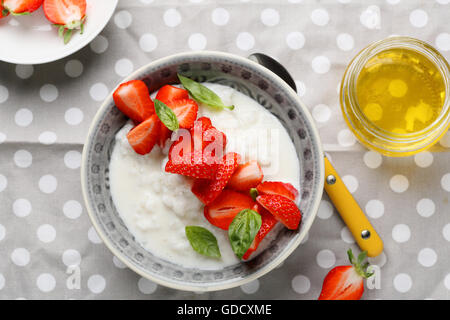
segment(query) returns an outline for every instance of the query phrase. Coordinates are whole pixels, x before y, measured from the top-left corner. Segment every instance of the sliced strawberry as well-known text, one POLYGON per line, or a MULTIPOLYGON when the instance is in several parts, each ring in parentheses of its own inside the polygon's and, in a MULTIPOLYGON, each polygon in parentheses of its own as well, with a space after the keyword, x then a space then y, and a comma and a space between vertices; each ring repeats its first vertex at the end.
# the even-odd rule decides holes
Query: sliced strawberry
POLYGON ((272 194, 274 195, 261 195, 256 198, 256 201, 271 213, 276 219, 282 223, 289 229, 294 230, 298 228, 302 216, 300 211, 296 205, 293 201, 283 196, 272 194))
POLYGON ((263 178, 263 174, 262 170, 257 161, 253 160, 243 164, 238 167, 228 183, 228 186, 233 189, 239 191, 248 191, 252 188, 260 184, 263 178))
POLYGON ((253 208, 253 210, 258 212, 261 216, 262 222, 261 226, 255 238, 250 247, 243 256, 242 259, 245 260, 249 259, 250 255, 255 251, 256 251, 258 247, 261 242, 265 237, 274 227, 278 222, 275 217, 260 205, 256 204, 253 208))
POLYGON ((143 155, 149 153, 152 149, 159 138, 160 127, 159 124, 159 120, 156 114, 153 114, 152 116, 129 131, 127 138, 130 144, 135 151, 139 154, 143 155))
POLYGON ((28 14, 33 12, 39 8, 42 4, 44 0, 3 0, 2 2, 4 9, 14 15, 28 14))
POLYGON ((298 192, 295 187, 294 187, 289 183, 267 181, 260 184, 256 187, 256 188, 259 194, 266 195, 271 194, 275 194, 283 196, 295 201, 298 195, 298 192))
POLYGON ((197 117, 198 109, 198 105, 194 100, 188 99, 181 99, 179 100, 172 100, 167 103, 167 106, 172 109, 178 119, 179 127, 182 128, 188 129, 192 128, 197 117))
POLYGON ((1 0, 0 3, 0 19, 1 19, 9 15, 9 11, 3 7, 1 0))
POLYGON ((165 170, 167 172, 178 174, 195 178, 200 179, 212 179, 215 177, 218 166, 217 163, 212 162, 204 160, 202 156, 201 151, 195 151, 186 157, 181 157, 177 160, 171 159, 166 163, 165 170))
POLYGON ((172 131, 169 129, 160 121, 159 123, 160 125, 160 136, 158 142, 157 142, 160 147, 163 148, 164 148, 167 141, 171 137, 172 131))
POLYGON ((166 85, 162 87, 161 87, 158 92, 156 96, 156 98, 166 104, 170 101, 172 100, 189 99, 189 94, 187 90, 176 87, 170 85, 166 85))
POLYGON ((216 174, 213 180, 195 180, 191 190, 199 199, 203 204, 208 205, 217 198, 225 187, 239 164, 241 162, 241 158, 239 154, 230 152, 224 156, 222 162, 218 166, 216 174))
POLYGON ((43 10, 45 15, 49 21, 59 28, 59 35, 64 37, 64 44, 68 43, 74 30, 79 28, 83 34, 86 12, 86 0, 44 0, 43 10))
POLYGON ((231 190, 223 190, 217 198, 212 202, 204 208, 204 214, 207 220, 213 225, 222 229, 227 230, 236 215, 241 211, 245 209, 249 209, 253 207, 256 203, 248 196, 231 190))
POLYGON ((154 104, 150 98, 149 91, 145 83, 140 80, 132 80, 122 84, 117 88, 113 94, 114 101, 118 109, 131 119, 138 123, 139 123, 145 120, 155 113, 154 104))

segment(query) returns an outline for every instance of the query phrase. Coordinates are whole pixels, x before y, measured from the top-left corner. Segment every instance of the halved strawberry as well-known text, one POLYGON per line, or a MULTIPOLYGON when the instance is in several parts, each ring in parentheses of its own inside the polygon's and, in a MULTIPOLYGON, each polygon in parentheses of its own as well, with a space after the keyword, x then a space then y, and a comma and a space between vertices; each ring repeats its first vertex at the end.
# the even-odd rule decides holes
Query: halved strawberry
POLYGON ((83 34, 84 23, 86 15, 86 0, 44 0, 43 10, 45 15, 50 22, 59 27, 59 35, 62 36, 64 35, 64 42, 66 43, 70 40, 72 33, 74 29, 80 29, 83 34))
POLYGON ((260 205, 256 204, 252 209, 257 212, 261 215, 262 223, 260 228, 255 238, 250 247, 242 257, 243 260, 247 260, 253 252, 257 250, 258 246, 265 237, 274 227, 278 222, 274 216, 260 205))
POLYGON ((271 194, 275 194, 283 196, 295 201, 298 195, 298 192, 295 187, 294 187, 289 183, 267 181, 260 184, 256 187, 256 188, 259 194, 266 195, 271 194))
POLYGON ((114 101, 118 109, 131 119, 139 123, 145 120, 155 113, 154 104, 150 97, 148 88, 144 82, 140 80, 131 80, 131 81, 123 83, 117 88, 113 94, 114 101))
POLYGON ((201 151, 194 151, 190 154, 176 159, 171 159, 166 163, 165 170, 167 172, 178 174, 195 178, 200 179, 212 179, 215 177, 218 166, 216 162, 207 161, 202 155, 201 151))
POLYGON ((218 166, 216 174, 213 180, 195 180, 191 189, 191 190, 197 197, 200 201, 206 205, 210 204, 213 201, 218 197, 227 184, 237 167, 241 161, 240 155, 236 153, 231 152, 224 155, 222 162, 218 166))
POLYGON ((155 113, 152 116, 135 127, 128 132, 127 137, 130 144, 135 151, 139 154, 143 155, 149 153, 153 148, 159 137, 160 128, 159 123, 159 119, 155 113))
POLYGON ((257 161, 253 160, 243 164, 239 165, 239 166, 234 173, 229 182, 228 185, 231 188, 238 191, 249 191, 249 189, 255 187, 260 184, 263 178, 263 174, 262 170, 257 161))
POLYGON ((167 103, 167 106, 172 109, 178 119, 179 127, 182 128, 188 129, 192 128, 197 117, 198 109, 198 105, 194 100, 188 99, 180 99, 178 100, 172 100, 167 103))
POLYGON ((161 87, 158 92, 156 96, 156 98, 166 104, 170 101, 172 100, 189 99, 189 94, 187 90, 183 89, 174 86, 168 85, 164 85, 166 86, 161 87))
POLYGON ((4 10, 5 10, 14 15, 20 15, 29 14, 40 8, 44 0, 3 0, 2 2, 4 10))
MULTIPOLYGON (((210 119, 206 117, 201 117, 195 121, 193 126, 191 129, 192 140, 195 148, 205 150, 206 147, 213 143, 214 143, 210 148, 206 151, 214 156, 216 150, 220 150, 225 151, 227 140, 226 135, 222 132, 216 129, 212 124, 210 119)), ((217 157, 222 157, 222 155, 218 153, 217 157)))
POLYGON ((294 230, 298 228, 302 216, 300 211, 296 205, 293 201, 283 196, 274 194, 272 195, 261 195, 256 198, 256 201, 271 213, 276 219, 282 223, 289 229, 294 230))
POLYGON ((160 121, 160 136, 157 143, 162 148, 164 148, 167 141, 171 136, 172 135, 172 131, 169 129, 160 121))
POLYGON ((204 215, 207 220, 213 225, 222 229, 227 230, 236 215, 241 211, 245 209, 250 209, 257 204, 248 196, 237 192, 232 190, 223 190, 217 198, 212 202, 204 208, 204 215))

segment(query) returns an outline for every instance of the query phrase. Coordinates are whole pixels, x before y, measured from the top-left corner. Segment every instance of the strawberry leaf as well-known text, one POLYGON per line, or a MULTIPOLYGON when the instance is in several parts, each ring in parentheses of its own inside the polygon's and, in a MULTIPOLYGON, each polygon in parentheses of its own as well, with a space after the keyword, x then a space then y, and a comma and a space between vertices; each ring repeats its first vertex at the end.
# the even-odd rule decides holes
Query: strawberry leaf
POLYGON ((196 226, 185 226, 185 233, 193 249, 197 252, 208 257, 218 258, 222 257, 218 246, 217 240, 213 234, 208 230, 202 227, 196 226))
POLYGON ((228 232, 229 238, 232 248, 233 252, 241 259, 248 250, 260 229, 262 224, 262 220, 260 215, 256 212, 252 210, 248 209, 244 209, 237 214, 234 218, 229 227, 228 232))
POLYGON ((157 115, 161 121, 169 130, 174 131, 175 131, 179 129, 179 125, 178 120, 175 114, 172 109, 171 109, 165 104, 156 98, 154 101, 155 111, 157 115))

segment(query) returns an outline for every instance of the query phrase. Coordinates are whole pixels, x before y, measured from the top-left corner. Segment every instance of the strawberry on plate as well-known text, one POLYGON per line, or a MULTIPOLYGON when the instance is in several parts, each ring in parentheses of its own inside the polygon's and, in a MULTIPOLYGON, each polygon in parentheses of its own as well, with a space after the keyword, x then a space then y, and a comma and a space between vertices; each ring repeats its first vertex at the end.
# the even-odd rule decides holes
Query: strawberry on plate
POLYGON ((293 187, 290 183, 276 182, 270 181, 266 181, 261 183, 256 187, 258 194, 265 195, 274 194, 283 196, 295 201, 298 195, 298 192, 295 187, 293 187))
POLYGON ((192 128, 197 117, 198 109, 198 105, 194 100, 188 99, 179 99, 177 100, 172 100, 167 102, 167 106, 174 112, 178 120, 179 126, 181 128, 189 129, 192 128))
POLYGON ((162 87, 158 90, 158 92, 155 98, 166 104, 170 102, 168 101, 174 100, 189 99, 189 94, 187 90, 183 89, 170 85, 166 85, 162 87))
POLYGON ((234 173, 229 182, 228 185, 230 188, 238 191, 249 191, 249 189, 258 186, 261 182, 263 178, 263 174, 262 170, 257 161, 253 160, 243 164, 239 165, 239 166, 234 173))
POLYGON ((135 151, 137 153, 143 155, 149 153, 153 148, 157 141, 159 137, 159 129, 160 131, 159 121, 160 121, 156 114, 154 114, 149 118, 142 122, 128 132, 127 138, 131 146, 135 151))
POLYGON ((131 80, 131 81, 123 83, 117 88, 113 94, 114 101, 118 109, 131 119, 138 123, 142 122, 155 113, 154 104, 150 97, 148 88, 144 82, 140 80, 131 80))
POLYGON ((260 195, 256 197, 256 201, 273 215, 276 219, 282 223, 289 229, 293 230, 297 229, 300 223, 302 215, 300 211, 296 205, 293 201, 285 197, 280 195, 273 194, 271 195, 260 195))
POLYGON ((321 292, 318 300, 358 300, 362 297, 364 290, 364 280, 370 277, 374 274, 367 271, 368 263, 363 264, 364 260, 366 259, 367 253, 366 251, 361 252, 356 261, 350 248, 347 252, 351 265, 343 266, 338 266, 332 269, 326 276, 323 283, 321 292))
POLYGON ((231 223, 236 215, 241 211, 245 209, 250 209, 257 204, 248 196, 237 192, 232 190, 223 190, 217 198, 212 202, 208 205, 204 207, 204 216, 211 224, 224 230, 228 230, 228 228, 231 223))
MULTIPOLYGON (((2 1, 3 9, 10 13, 14 15, 24 15, 29 14, 39 9, 42 4, 44 0, 4 0, 2 1)), ((6 13, 2 15, 6 16, 6 13)))

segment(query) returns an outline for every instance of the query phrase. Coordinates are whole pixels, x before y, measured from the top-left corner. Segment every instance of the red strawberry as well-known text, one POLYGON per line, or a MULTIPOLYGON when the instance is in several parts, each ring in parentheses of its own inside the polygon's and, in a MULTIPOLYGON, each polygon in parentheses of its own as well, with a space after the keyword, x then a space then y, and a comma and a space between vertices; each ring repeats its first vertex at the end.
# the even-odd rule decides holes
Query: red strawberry
POLYGON ((149 95, 149 91, 145 83, 140 80, 132 80, 122 84, 117 88, 113 94, 113 98, 117 108, 123 112, 127 116, 138 123, 139 123, 145 120, 155 113, 154 105, 149 95))
POLYGON ((247 191, 251 188, 255 187, 260 184, 263 178, 263 174, 262 170, 257 161, 253 160, 239 166, 229 181, 228 186, 233 189, 239 191, 247 191))
POLYGON ((44 0, 43 8, 45 15, 50 22, 59 27, 59 33, 61 36, 64 35, 64 43, 66 43, 70 40, 72 33, 73 29, 81 29, 81 33, 83 33, 84 23, 86 15, 86 0, 44 0))
POLYGON ((4 9, 14 15, 28 14, 31 13, 40 8, 44 0, 3 0, 2 3, 4 9))
MULTIPOLYGON (((226 135, 218 130, 211 124, 211 120, 206 117, 201 117, 195 121, 193 126, 191 129, 192 140, 195 148, 199 149, 201 145, 202 150, 205 150, 206 147, 214 142, 218 142, 216 143, 206 150, 210 155, 215 155, 217 149, 224 151, 227 143, 226 135)), ((222 154, 216 155, 221 158, 222 154)))
POLYGON ((9 15, 9 11, 3 7, 1 0, 0 3, 0 19, 1 19, 9 15))
POLYGON ((275 217, 266 210, 260 205, 256 204, 253 208, 253 210, 258 212, 261 216, 262 222, 261 226, 251 246, 242 257, 243 260, 247 260, 253 252, 257 250, 258 246, 265 237, 273 228, 278 222, 275 217))
POLYGON ((153 114, 152 116, 129 131, 127 138, 130 144, 135 151, 139 154, 143 155, 149 153, 152 149, 157 141, 159 137, 160 126, 159 125, 159 120, 156 114, 153 114))
POLYGON ((258 193, 263 195, 274 194, 280 195, 288 198, 294 201, 298 195, 298 192, 295 187, 294 187, 289 183, 278 182, 266 181, 267 182, 263 182, 256 187, 258 193))
POLYGON ((195 178, 200 179, 214 179, 217 169, 217 163, 205 160, 202 155, 201 151, 194 151, 185 157, 180 157, 176 159, 171 159, 166 163, 165 170, 167 172, 178 174, 195 178))
POLYGON ((227 230, 236 215, 241 211, 245 209, 250 209, 257 204, 248 196, 231 190, 223 190, 217 198, 212 202, 204 208, 204 214, 206 219, 213 225, 222 229, 227 230))
POLYGON ((216 174, 213 180, 195 180, 191 190, 199 199, 203 203, 207 205, 216 199, 225 187, 239 164, 241 160, 240 154, 230 152, 224 156, 222 162, 218 166, 216 174))
POLYGON ((368 278, 374 274, 367 272, 368 263, 363 264, 367 254, 366 251, 360 253, 356 261, 350 248, 347 252, 350 260, 351 266, 338 266, 332 269, 327 275, 324 280, 321 293, 318 300, 358 300, 362 297, 364 290, 364 285, 363 280, 368 278))
POLYGON ((192 128, 197 117, 198 109, 198 105, 194 100, 188 99, 181 99, 177 100, 172 100, 167 103, 167 106, 172 109, 178 119, 179 127, 188 129, 192 128))
POLYGON ((297 229, 301 220, 301 212, 293 201, 283 196, 277 195, 263 195, 257 196, 256 201, 271 213, 276 219, 282 223, 289 229, 293 230, 297 229))
POLYGON ((162 87, 161 87, 158 92, 156 96, 156 98, 166 104, 170 101, 172 100, 189 99, 189 94, 187 90, 176 87, 170 85, 166 85, 162 87))

